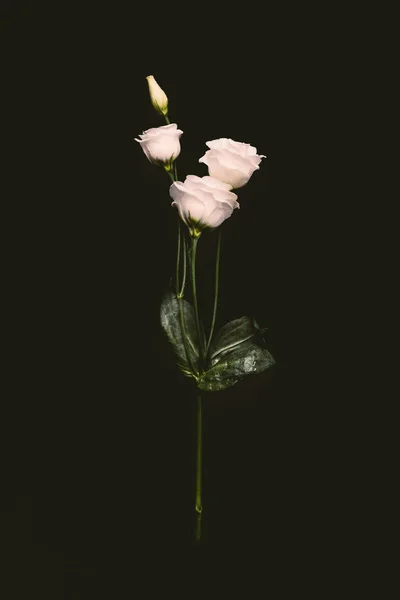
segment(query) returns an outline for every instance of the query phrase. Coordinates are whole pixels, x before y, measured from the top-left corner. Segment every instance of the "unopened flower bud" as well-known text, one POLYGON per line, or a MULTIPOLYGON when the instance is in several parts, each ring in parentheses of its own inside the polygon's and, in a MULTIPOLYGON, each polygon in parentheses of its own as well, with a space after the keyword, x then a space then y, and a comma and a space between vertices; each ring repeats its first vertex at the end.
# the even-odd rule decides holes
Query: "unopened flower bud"
POLYGON ((156 111, 164 116, 168 114, 168 99, 165 93, 155 80, 154 76, 151 75, 146 77, 148 83, 150 96, 152 104, 156 111))

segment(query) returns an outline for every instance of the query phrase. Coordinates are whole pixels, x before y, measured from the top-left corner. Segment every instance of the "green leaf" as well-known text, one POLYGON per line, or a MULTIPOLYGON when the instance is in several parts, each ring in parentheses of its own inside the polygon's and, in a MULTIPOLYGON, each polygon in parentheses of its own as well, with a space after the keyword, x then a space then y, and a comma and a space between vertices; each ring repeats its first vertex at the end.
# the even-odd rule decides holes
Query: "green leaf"
POLYGON ((255 320, 248 317, 240 317, 223 326, 217 334, 210 348, 208 363, 208 368, 197 384, 202 390, 215 391, 226 389, 234 385, 241 379, 247 375, 260 373, 267 369, 275 364, 273 357, 265 347, 265 343, 260 329, 255 320))
POLYGON ((216 335, 210 348, 209 357, 210 365, 212 366, 221 360, 227 353, 231 352, 234 348, 243 343, 254 338, 257 334, 257 329, 254 325, 253 320, 248 317, 241 317, 230 322, 223 326, 216 335))
POLYGON ((241 379, 247 375, 261 373, 275 364, 275 360, 266 348, 260 346, 252 339, 250 339, 238 344, 225 351, 223 358, 217 362, 202 376, 198 382, 198 387, 206 391, 219 391, 233 386, 241 379))
POLYGON ((164 296, 161 303, 160 314, 161 324, 176 354, 178 361, 178 366, 185 375, 191 376, 191 369, 181 331, 179 303, 182 311, 187 343, 187 348, 191 360, 195 368, 199 371, 199 346, 194 309, 189 302, 182 298, 178 300, 174 293, 168 291, 164 296))

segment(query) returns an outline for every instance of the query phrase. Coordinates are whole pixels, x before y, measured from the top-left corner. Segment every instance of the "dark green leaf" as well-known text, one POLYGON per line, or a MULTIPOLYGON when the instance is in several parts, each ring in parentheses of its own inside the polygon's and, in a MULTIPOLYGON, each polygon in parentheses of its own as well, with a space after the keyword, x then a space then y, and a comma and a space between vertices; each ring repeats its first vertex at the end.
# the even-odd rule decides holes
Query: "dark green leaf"
POLYGON ((247 375, 261 373, 275 364, 275 361, 267 349, 260 346, 252 338, 234 346, 224 352, 224 356, 209 369, 201 378, 198 383, 198 387, 207 391, 219 391, 231 387, 241 379, 247 375))
POLYGON ((254 325, 253 320, 248 317, 241 317, 230 322, 223 326, 216 335, 210 348, 209 357, 210 365, 212 366, 221 360, 225 355, 233 350, 237 346, 253 338, 257 334, 257 330, 254 325))
POLYGON ((184 374, 191 376, 191 369, 182 336, 180 320, 179 303, 182 310, 187 343, 187 348, 190 358, 196 369, 198 369, 199 357, 199 345, 194 310, 190 303, 183 299, 178 300, 174 293, 168 291, 164 296, 161 304, 160 315, 161 324, 178 358, 178 365, 184 374))

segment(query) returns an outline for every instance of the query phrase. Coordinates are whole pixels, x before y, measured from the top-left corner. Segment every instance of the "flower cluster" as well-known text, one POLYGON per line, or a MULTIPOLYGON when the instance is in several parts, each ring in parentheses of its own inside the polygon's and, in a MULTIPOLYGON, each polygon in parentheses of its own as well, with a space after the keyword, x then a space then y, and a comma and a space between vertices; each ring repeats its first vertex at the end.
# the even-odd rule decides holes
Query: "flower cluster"
POLYGON ((208 149, 198 161, 208 167, 208 174, 201 177, 194 174, 187 175, 184 181, 179 180, 176 161, 181 152, 180 139, 183 133, 175 123, 171 123, 168 116, 168 98, 152 75, 147 78, 151 102, 154 108, 165 119, 166 125, 145 130, 136 140, 150 162, 164 168, 172 182, 169 188, 169 194, 179 214, 177 221, 176 271, 162 299, 160 307, 160 324, 175 353, 177 366, 196 386, 197 420, 196 483, 194 508, 196 517, 196 542, 201 539, 203 507, 202 498, 202 392, 218 392, 228 389, 249 375, 259 374, 274 366, 275 360, 266 347, 262 332, 253 317, 243 316, 226 323, 214 334, 218 306, 221 245, 221 227, 216 236, 214 299, 211 318, 207 323, 207 315, 211 315, 211 310, 204 310, 198 300, 196 277, 196 259, 200 236, 205 229, 216 229, 231 216, 234 210, 240 208, 236 191, 246 185, 254 172, 260 168, 261 161, 265 156, 257 154, 257 149, 249 144, 235 141, 229 138, 221 138, 205 142, 208 149))
POLYGON ((149 161, 166 169, 173 181, 169 191, 173 200, 172 205, 177 207, 180 216, 188 227, 192 236, 198 236, 204 228, 218 228, 232 213, 235 208, 239 208, 236 195, 230 190, 240 188, 247 184, 254 171, 259 169, 259 165, 264 155, 258 155, 256 148, 247 143, 238 142, 228 138, 222 138, 205 142, 208 149, 198 162, 203 163, 208 167, 209 175, 201 178, 195 175, 188 175, 184 182, 178 181, 174 174, 174 162, 181 152, 180 138, 183 133, 175 123, 170 123, 168 117, 168 98, 152 75, 147 77, 151 102, 156 110, 166 118, 167 125, 149 129, 143 132, 136 141, 140 143, 145 154, 149 161))

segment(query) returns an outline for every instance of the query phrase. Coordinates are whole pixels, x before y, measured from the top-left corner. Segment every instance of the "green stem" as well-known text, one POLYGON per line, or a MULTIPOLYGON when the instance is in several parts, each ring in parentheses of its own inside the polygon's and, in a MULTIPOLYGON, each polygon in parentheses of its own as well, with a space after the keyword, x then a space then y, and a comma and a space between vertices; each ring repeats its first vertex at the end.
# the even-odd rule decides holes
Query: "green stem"
POLYGON ((202 411, 202 398, 200 394, 198 394, 197 399, 197 440, 196 463, 196 485, 195 508, 197 514, 196 535, 196 540, 199 541, 201 537, 201 520, 203 507, 202 506, 202 411))
POLYGON ((186 253, 187 255, 186 240, 184 234, 183 236, 183 275, 182 286, 180 291, 181 292, 177 295, 182 298, 184 295, 184 290, 186 282, 186 253))
POLYGON ((181 221, 179 218, 178 225, 178 235, 177 248, 176 269, 176 296, 179 297, 179 274, 181 247, 181 221))
POLYGON ((205 355, 207 355, 212 338, 215 324, 217 308, 218 301, 219 285, 219 273, 220 257, 221 235, 221 228, 218 232, 217 250, 216 259, 215 282, 215 292, 214 299, 213 314, 211 328, 208 340, 206 347, 205 355))
MULTIPOLYGON (((172 167, 171 165, 171 171, 165 169, 168 173, 172 181, 173 182, 178 180, 178 174, 175 160, 172 167)), ((170 123, 170 121, 168 116, 164 114, 164 118, 168 126, 170 123)))
MULTIPOLYGON (((201 334, 198 306, 197 298, 196 281, 195 268, 196 258, 196 254, 198 239, 197 237, 192 237, 191 265, 192 288, 193 294, 193 301, 195 313, 196 325, 199 343, 200 349, 200 355, 204 354, 203 353, 203 340, 201 334)), ((203 358, 201 355, 201 360, 203 358)))
POLYGON ((197 377, 198 373, 191 358, 190 351, 187 339, 183 311, 183 294, 186 278, 186 244, 185 239, 183 236, 184 246, 184 256, 183 279, 181 290, 179 290, 179 271, 181 248, 181 239, 182 235, 181 228, 182 227, 180 218, 179 217, 178 226, 178 238, 177 249, 176 272, 176 295, 178 303, 179 318, 181 333, 184 345, 186 356, 193 374, 197 377))
POLYGON ((190 367, 192 374, 197 378, 199 374, 192 360, 187 339, 185 325, 184 321, 183 306, 182 307, 183 302, 183 298, 180 296, 177 298, 178 304, 179 315, 181 332, 184 345, 185 351, 190 367))
POLYGON ((173 172, 171 172, 171 170, 165 166, 164 167, 165 171, 166 171, 170 178, 173 183, 175 180, 173 172))

